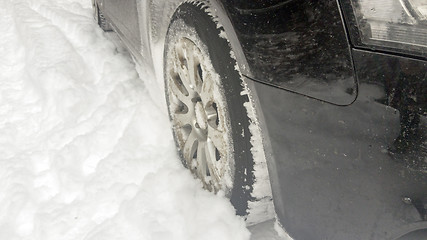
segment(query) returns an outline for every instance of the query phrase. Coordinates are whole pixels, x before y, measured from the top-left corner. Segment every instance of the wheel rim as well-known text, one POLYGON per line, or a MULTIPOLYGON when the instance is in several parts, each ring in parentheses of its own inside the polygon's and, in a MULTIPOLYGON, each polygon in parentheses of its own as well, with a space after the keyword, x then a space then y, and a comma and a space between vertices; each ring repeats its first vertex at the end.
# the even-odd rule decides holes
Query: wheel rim
POLYGON ((232 186, 233 172, 233 164, 231 155, 233 147, 229 131, 229 118, 226 108, 226 103, 221 86, 218 82, 219 77, 214 70, 209 59, 191 39, 183 38, 175 42, 168 57, 167 72, 167 86, 170 111, 176 141, 185 164, 202 182, 205 188, 211 191, 216 192, 221 190, 228 194, 232 186))

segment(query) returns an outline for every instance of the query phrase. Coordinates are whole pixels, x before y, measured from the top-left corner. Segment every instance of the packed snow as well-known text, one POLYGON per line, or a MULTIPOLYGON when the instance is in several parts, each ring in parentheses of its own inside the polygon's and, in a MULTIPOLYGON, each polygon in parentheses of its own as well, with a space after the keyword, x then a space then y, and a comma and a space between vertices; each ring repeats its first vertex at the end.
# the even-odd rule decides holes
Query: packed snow
POLYGON ((163 103, 153 101, 144 85, 145 79, 152 78, 148 71, 140 70, 138 75, 131 57, 122 49, 111 42, 93 20, 90 0, 0 0, 0 207, 0 239, 86 240, 101 239, 181 239, 185 240, 200 239, 280 239, 273 228, 274 220, 248 229, 243 219, 235 215, 233 207, 224 196, 213 194, 202 189, 202 184, 183 167, 177 156, 165 109, 159 108, 163 103))

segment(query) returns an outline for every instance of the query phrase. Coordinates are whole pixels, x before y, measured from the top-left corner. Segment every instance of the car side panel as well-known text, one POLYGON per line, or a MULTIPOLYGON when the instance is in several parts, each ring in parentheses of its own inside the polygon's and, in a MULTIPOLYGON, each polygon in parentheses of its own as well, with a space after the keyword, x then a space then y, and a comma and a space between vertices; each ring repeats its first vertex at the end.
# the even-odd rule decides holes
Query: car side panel
POLYGON ((229 13, 251 70, 249 77, 255 80, 274 86, 338 105, 344 105, 351 104, 357 96, 357 91, 349 45, 339 6, 336 0, 327 0, 323 1, 311 0, 254 1, 234 0, 232 1, 223 1, 229 13))
POLYGON ((141 41, 140 22, 137 4, 137 0, 102 0, 103 2, 102 6, 106 17, 112 25, 114 29, 120 36, 127 46, 131 51, 135 55, 140 55, 141 47, 141 41))
POLYGON ((409 232, 427 228, 426 216, 427 198, 427 93, 426 62, 390 55, 354 50, 355 61, 360 83, 360 92, 357 101, 349 106, 337 106, 257 83, 256 89, 270 141, 267 147, 271 155, 269 169, 277 215, 281 223, 294 239, 373 239, 395 239, 409 232), (401 78, 400 69, 405 66, 411 66, 412 78, 401 78))

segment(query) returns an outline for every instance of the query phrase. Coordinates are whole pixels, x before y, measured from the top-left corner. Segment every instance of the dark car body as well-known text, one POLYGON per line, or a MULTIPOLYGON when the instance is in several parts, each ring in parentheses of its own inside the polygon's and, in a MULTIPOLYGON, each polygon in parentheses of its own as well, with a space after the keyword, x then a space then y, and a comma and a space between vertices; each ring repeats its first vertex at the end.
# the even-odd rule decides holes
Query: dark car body
MULTIPOLYGON (((397 48, 393 45, 365 41, 350 0, 264 0, 212 0, 203 2, 212 10, 211 14, 226 33, 240 69, 255 94, 258 114, 260 119, 276 212, 279 222, 294 239, 427 239, 427 48, 397 48)), ((97 0, 98 5, 138 61, 152 67, 158 76, 162 76, 162 66, 154 63, 161 62, 162 52, 169 21, 182 1, 128 0, 97 0)), ((424 40, 427 46, 427 34, 424 40)))

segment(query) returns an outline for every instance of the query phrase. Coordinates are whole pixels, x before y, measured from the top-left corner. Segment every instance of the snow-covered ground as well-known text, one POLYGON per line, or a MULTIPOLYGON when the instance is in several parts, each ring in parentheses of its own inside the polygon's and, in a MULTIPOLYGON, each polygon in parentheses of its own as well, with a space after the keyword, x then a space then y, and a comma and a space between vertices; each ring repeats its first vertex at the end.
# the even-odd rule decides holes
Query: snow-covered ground
POLYGON ((21 239, 55 240, 98 239, 154 239, 216 239, 280 239, 274 230, 272 221, 251 228, 252 237, 243 220, 235 215, 232 206, 223 196, 214 195, 202 189, 201 185, 181 164, 176 155, 167 116, 149 96, 142 80, 151 77, 147 74, 138 76, 131 58, 112 43, 93 21, 90 0, 0 0, 0 239, 10 240, 21 239))

